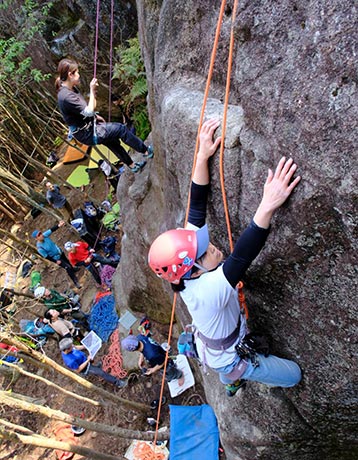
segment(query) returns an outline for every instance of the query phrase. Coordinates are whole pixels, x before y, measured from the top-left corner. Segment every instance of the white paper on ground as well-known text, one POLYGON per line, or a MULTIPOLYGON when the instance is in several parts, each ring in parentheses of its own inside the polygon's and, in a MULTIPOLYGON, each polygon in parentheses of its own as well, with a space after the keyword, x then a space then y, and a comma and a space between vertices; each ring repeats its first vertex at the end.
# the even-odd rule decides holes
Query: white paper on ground
POLYGON ((174 358, 173 358, 178 368, 183 371, 184 375, 184 384, 180 387, 177 379, 167 383, 169 387, 171 397, 175 397, 179 395, 189 388, 193 386, 195 382, 193 374, 191 370, 189 362, 186 356, 182 354, 180 354, 174 358))

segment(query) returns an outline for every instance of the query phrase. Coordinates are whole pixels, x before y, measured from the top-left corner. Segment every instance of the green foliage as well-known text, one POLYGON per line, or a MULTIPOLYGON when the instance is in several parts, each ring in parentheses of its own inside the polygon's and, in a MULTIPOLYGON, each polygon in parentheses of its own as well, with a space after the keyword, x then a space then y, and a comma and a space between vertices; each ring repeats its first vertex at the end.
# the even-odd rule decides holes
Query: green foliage
POLYGON ((116 58, 120 61, 115 64, 113 74, 113 78, 119 80, 120 86, 121 98, 123 102, 123 110, 133 121, 136 127, 137 135, 143 139, 147 137, 150 131, 150 126, 146 103, 147 89, 147 85, 144 64, 141 54, 140 46, 138 37, 127 40, 127 46, 122 45, 116 48, 116 58))
MULTIPOLYGON (((0 39, 0 81, 6 80, 15 84, 25 84, 31 81, 40 82, 50 77, 50 75, 44 75, 40 70, 31 68, 32 64, 31 58, 26 55, 26 49, 36 40, 36 36, 41 33, 45 25, 45 19, 53 2, 48 2, 44 5, 39 5, 37 1, 31 0, 25 0, 19 11, 15 14, 18 24, 18 35, 8 38, 4 36, 7 31, 1 31, 2 36, 0 39)), ((10 1, 5 1, 0 6, 1 10, 11 9, 13 6, 10 1)))
POLYGON ((137 107, 132 116, 132 118, 138 134, 142 139, 146 139, 146 138, 149 134, 151 130, 148 114, 147 108, 146 105, 142 105, 137 107))
POLYGON ((55 147, 59 147, 64 142, 62 138, 58 136, 57 136, 53 142, 53 144, 55 147))

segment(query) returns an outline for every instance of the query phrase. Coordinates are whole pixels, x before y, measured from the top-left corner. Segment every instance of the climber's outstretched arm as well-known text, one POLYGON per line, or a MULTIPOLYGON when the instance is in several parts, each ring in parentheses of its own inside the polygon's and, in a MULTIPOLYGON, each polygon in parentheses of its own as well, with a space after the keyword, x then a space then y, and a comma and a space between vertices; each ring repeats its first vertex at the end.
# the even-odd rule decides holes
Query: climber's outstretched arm
POLYGON ((262 228, 268 228, 272 217, 275 211, 285 202, 301 179, 300 175, 291 182, 293 176, 298 166, 294 163, 292 158, 287 160, 283 156, 276 167, 275 174, 270 168, 264 187, 263 197, 253 219, 256 224, 257 225, 262 228))
POLYGON ((208 163, 210 157, 214 155, 221 141, 221 137, 219 137, 214 141, 213 137, 215 131, 220 124, 220 120, 210 119, 203 123, 199 134, 200 144, 192 181, 198 185, 206 185, 210 183, 208 163))
POLYGON ((200 140, 200 145, 198 153, 191 186, 190 199, 190 204, 188 222, 200 228, 205 225, 206 215, 207 200, 209 189, 209 184, 210 180, 208 162, 211 156, 213 156, 222 138, 218 137, 214 142, 213 136, 220 123, 218 120, 211 119, 203 123, 199 136, 200 140))

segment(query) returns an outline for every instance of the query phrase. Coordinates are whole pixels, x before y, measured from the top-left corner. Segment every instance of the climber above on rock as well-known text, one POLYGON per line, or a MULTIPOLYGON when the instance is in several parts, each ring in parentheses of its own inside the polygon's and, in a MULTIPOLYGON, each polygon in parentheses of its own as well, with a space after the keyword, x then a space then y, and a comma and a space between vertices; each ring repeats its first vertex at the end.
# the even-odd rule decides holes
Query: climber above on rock
POLYGON ((210 242, 206 219, 207 199, 210 187, 209 168, 208 163, 220 144, 221 138, 213 139, 214 134, 220 123, 216 120, 208 120, 203 125, 200 132, 200 146, 192 180, 188 223, 185 229, 170 230, 160 235, 152 244, 149 252, 148 261, 151 268, 158 276, 172 283, 173 290, 179 292, 189 311, 197 331, 196 336, 197 350, 202 361, 219 373, 221 382, 226 385, 227 396, 233 396, 246 380, 252 380, 272 386, 291 387, 300 382, 301 374, 299 366, 294 362, 271 355, 266 356, 255 352, 252 360, 243 357, 240 346, 247 334, 246 318, 240 308, 236 286, 264 245, 269 233, 271 219, 274 213, 286 200, 300 181, 300 177, 293 178, 297 167, 292 159, 281 158, 274 173, 270 169, 264 187, 262 199, 251 222, 236 243, 234 250, 224 262, 223 253, 210 242))
POLYGON ((141 171, 146 164, 145 160, 153 158, 154 154, 152 146, 147 146, 124 125, 120 123, 106 123, 104 119, 96 114, 96 93, 98 85, 97 79, 93 78, 90 84, 90 96, 88 104, 77 88, 80 83, 79 65, 71 59, 62 59, 58 66, 58 76, 55 84, 58 95, 58 102, 61 113, 66 123, 69 127, 71 135, 80 142, 86 145, 90 145, 102 144, 106 146, 121 160, 126 164, 133 173, 141 171), (120 140, 142 154, 144 160, 135 163, 126 151, 121 144, 120 140))

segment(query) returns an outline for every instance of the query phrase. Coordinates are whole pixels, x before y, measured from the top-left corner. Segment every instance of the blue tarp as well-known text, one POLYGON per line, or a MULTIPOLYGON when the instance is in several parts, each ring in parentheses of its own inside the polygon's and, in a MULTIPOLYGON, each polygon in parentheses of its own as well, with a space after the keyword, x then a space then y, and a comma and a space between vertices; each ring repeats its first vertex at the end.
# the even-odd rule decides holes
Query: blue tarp
POLYGON ((211 460, 218 460, 219 454, 219 432, 215 413, 209 405, 193 406, 182 406, 170 405, 170 460, 186 460, 190 459, 211 460))

